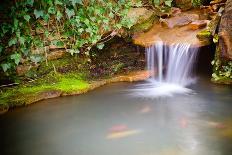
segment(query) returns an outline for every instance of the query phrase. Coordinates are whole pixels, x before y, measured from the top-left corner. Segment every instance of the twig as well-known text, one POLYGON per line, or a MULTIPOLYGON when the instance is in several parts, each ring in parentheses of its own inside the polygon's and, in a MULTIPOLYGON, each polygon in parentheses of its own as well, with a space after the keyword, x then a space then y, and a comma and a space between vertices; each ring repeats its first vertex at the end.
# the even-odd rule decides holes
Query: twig
POLYGON ((19 85, 19 83, 10 83, 12 84, 2 85, 1 84, 0 88, 7 87, 15 85, 19 85))

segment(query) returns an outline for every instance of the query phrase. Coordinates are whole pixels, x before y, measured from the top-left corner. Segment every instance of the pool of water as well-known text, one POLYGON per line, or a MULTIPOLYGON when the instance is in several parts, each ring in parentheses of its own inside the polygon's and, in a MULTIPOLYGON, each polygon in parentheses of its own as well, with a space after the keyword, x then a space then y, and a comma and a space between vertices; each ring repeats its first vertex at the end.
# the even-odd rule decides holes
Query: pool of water
POLYGON ((232 155, 232 88, 229 86, 215 85, 209 82, 209 78, 200 78, 197 83, 189 88, 195 92, 190 94, 184 95, 179 94, 168 97, 149 98, 131 95, 130 90, 136 87, 137 83, 120 83, 108 85, 83 95, 57 98, 43 101, 30 106, 13 110, 5 114, 0 116, 0 154, 35 155, 47 154, 66 155, 170 155, 232 155))

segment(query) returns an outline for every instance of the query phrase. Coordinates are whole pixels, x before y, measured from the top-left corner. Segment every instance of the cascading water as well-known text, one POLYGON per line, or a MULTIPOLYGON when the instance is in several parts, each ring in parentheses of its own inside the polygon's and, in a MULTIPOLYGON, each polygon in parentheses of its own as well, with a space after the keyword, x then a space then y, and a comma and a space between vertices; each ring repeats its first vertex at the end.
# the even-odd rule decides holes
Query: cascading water
POLYGON ((177 84, 177 85, 186 86, 192 83, 193 81, 193 69, 197 54, 197 49, 195 48, 189 48, 192 46, 189 44, 174 44, 170 46, 169 47, 164 45, 163 42, 159 42, 154 45, 149 47, 146 49, 147 61, 147 68, 150 74, 151 78, 159 82, 177 84))
POLYGON ((158 42, 154 45, 147 48, 146 47, 147 70, 149 71, 150 77, 147 83, 139 85, 134 91, 135 94, 138 95, 154 97, 159 96, 169 96, 175 93, 188 93, 192 91, 185 87, 195 82, 194 73, 193 75, 194 66, 198 52, 198 48, 191 48, 191 45, 183 43, 166 46, 163 42, 158 42))

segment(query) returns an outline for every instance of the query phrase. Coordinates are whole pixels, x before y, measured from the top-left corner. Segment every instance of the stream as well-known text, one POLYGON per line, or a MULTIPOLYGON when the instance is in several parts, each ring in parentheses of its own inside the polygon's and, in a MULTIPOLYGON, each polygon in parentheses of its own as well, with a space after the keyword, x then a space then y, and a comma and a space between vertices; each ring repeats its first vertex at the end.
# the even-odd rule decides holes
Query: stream
MULTIPOLYGON (((195 85, 189 87, 195 92, 187 95, 181 94, 175 95, 171 97, 147 98, 133 96, 129 95, 131 89, 135 88, 138 83, 118 83, 105 86, 83 95, 57 98, 53 99, 45 100, 30 106, 16 109, 0 116, 0 121, 1 125, 0 130, 1 136, 0 147, 1 145, 0 154, 35 155, 43 154, 70 155, 78 154, 79 155, 228 155, 232 153, 232 88, 229 86, 224 86, 212 84, 207 77, 200 77, 195 85)), ((138 82, 140 84, 145 82, 138 82)))

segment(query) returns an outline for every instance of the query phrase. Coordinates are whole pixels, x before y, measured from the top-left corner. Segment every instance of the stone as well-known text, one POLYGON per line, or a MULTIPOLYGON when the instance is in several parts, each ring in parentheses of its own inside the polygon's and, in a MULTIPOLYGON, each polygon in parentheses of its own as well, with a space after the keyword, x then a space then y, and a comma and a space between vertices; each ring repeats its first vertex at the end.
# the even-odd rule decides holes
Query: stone
POLYGON ((176 7, 172 7, 171 10, 171 12, 170 12, 172 16, 175 16, 181 13, 181 9, 176 7))
POLYGON ((195 21, 189 24, 189 28, 192 30, 202 29, 202 28, 206 27, 209 22, 209 20, 199 20, 195 21))
POLYGON ((56 51, 52 51, 51 53, 47 54, 47 59, 50 60, 55 60, 63 57, 64 55, 65 57, 66 52, 63 50, 60 50, 56 51))
POLYGON ((215 12, 217 12, 218 11, 220 7, 225 6, 225 3, 218 3, 220 4, 215 4, 211 6, 212 10, 215 12))
MULTIPOLYGON (((140 32, 149 30, 152 26, 154 21, 156 20, 154 19, 156 19, 153 11, 151 10, 145 9, 147 8, 141 7, 143 8, 131 8, 128 13, 127 16, 127 17, 133 21, 133 25, 131 29, 132 32, 140 32)), ((158 19, 157 20, 158 22, 158 19)))
POLYGON ((166 19, 161 20, 162 25, 167 27, 170 28, 179 27, 187 25, 190 23, 199 19, 199 15, 195 14, 191 14, 183 13, 181 14, 180 14, 174 17, 166 19))
POLYGON ((153 11, 147 9, 143 7, 141 8, 132 8, 128 11, 127 18, 131 19, 133 20, 135 24, 140 24, 144 22, 150 18, 152 15, 153 17, 153 11))
POLYGON ((232 0, 227 0, 224 12, 222 15, 219 27, 219 49, 222 57, 226 58, 224 59, 228 59, 232 60, 232 27, 232 15, 231 17, 232 11, 232 0))

